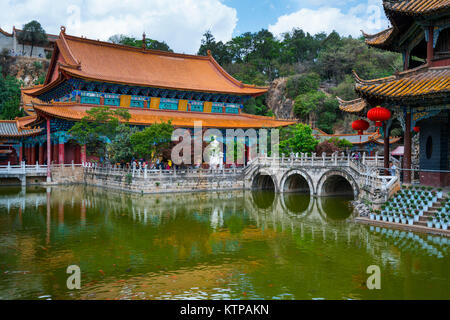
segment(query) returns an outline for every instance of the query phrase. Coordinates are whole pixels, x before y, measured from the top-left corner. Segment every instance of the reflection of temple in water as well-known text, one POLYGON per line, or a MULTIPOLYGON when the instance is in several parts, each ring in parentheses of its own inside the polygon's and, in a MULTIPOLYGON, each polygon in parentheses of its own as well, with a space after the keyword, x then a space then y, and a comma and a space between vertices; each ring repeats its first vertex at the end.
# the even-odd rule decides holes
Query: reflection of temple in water
MULTIPOLYGON (((209 237, 217 238, 226 237, 223 233, 225 229, 233 229, 233 217, 243 220, 243 226, 239 232, 242 237, 257 237, 260 230, 271 230, 284 232, 288 230, 292 233, 298 232, 302 238, 307 234, 316 241, 320 239, 350 242, 355 241, 359 244, 367 239, 367 228, 361 228, 351 223, 351 210, 346 199, 336 198, 319 198, 297 193, 278 194, 268 191, 249 191, 202 193, 181 193, 168 196, 164 194, 147 196, 113 192, 101 189, 72 186, 73 187, 39 188, 32 190, 17 189, 17 193, 0 195, 0 208, 10 213, 22 213, 30 208, 45 213, 47 232, 47 242, 50 242, 50 226, 54 218, 58 233, 71 232, 65 229, 65 209, 79 211, 78 223, 84 228, 89 221, 86 211, 94 210, 106 216, 126 218, 135 223, 157 227, 177 219, 177 216, 181 216, 192 224, 201 224, 208 228, 209 237), (255 225, 256 231, 247 226, 255 225)), ((187 229, 182 232, 191 232, 187 229)))
MULTIPOLYGON (((89 269, 97 275, 99 269, 105 270, 106 274, 113 271, 99 265, 133 265, 136 271, 146 275, 145 281, 160 283, 161 290, 170 285, 164 275, 158 273, 161 264, 166 272, 190 271, 177 279, 180 290, 193 287, 196 280, 208 287, 212 269, 219 274, 231 273, 245 268, 246 276, 237 271, 241 283, 248 283, 248 293, 254 284, 247 274, 259 270, 266 270, 272 262, 283 266, 283 270, 292 274, 294 282, 284 285, 295 287, 295 281, 313 281, 295 273, 294 266, 305 259, 309 267, 332 256, 334 265, 341 265, 347 259, 346 254, 335 256, 335 252, 348 252, 365 256, 367 260, 377 260, 383 255, 380 264, 398 265, 405 262, 400 256, 406 252, 414 256, 429 255, 440 257, 447 255, 447 239, 438 237, 426 237, 406 232, 369 227, 351 222, 350 208, 344 206, 347 202, 338 198, 316 198, 300 194, 281 194, 258 192, 240 192, 167 194, 146 196, 113 192, 103 189, 74 186, 18 191, 0 195, 0 243, 7 243, 16 248, 21 261, 29 265, 35 264, 41 273, 50 272, 55 265, 68 266, 75 261, 90 261, 89 269), (29 230, 33 229, 42 231, 11 239, 5 230, 29 230), (42 252, 47 255, 47 260, 41 259, 42 252)), ((49 281, 44 276, 40 285, 45 286, 49 281)), ((136 275, 137 283, 143 281, 136 275)), ((15 268, 21 271, 22 265, 15 268)))

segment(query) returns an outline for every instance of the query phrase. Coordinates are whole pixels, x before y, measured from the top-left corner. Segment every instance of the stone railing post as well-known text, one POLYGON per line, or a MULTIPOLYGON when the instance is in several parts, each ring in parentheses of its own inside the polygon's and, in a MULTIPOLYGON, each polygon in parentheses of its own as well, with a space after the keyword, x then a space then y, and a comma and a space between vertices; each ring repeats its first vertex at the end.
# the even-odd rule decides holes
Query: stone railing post
POLYGON ((347 166, 351 166, 350 165, 351 156, 350 153, 348 153, 347 158, 347 166))
POLYGON ((377 168, 378 164, 378 150, 375 154, 375 165, 377 168))
POLYGON ((362 164, 366 164, 366 152, 363 152, 362 160, 362 164))
POLYGON ((39 168, 39 163, 37 160, 35 166, 35 171, 38 172, 39 168))
POLYGON ((322 166, 325 166, 325 161, 326 153, 324 152, 322 152, 322 166))
POLYGON ((173 169, 173 175, 175 178, 176 174, 176 168, 174 164, 173 169))
POLYGON ((7 169, 8 172, 11 171, 11 166, 9 161, 8 160, 7 169))
POLYGON ((334 163, 336 167, 337 165, 338 157, 338 153, 336 150, 334 157, 334 163))
POLYGON ((311 160, 311 165, 314 166, 314 158, 316 154, 314 153, 312 153, 311 160))
POLYGON ((145 166, 144 171, 144 178, 147 178, 147 166, 145 166))

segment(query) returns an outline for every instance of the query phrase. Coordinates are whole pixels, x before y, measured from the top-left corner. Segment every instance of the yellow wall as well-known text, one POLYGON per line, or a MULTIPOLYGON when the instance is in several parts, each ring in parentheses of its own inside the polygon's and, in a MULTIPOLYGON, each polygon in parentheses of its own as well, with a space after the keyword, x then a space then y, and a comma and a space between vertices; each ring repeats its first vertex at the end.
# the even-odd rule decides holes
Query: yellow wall
POLYGON ((120 106, 123 107, 130 107, 131 97, 130 95, 121 95, 120 98, 120 106))
POLYGON ((183 111, 187 111, 187 106, 188 100, 180 100, 179 99, 178 110, 183 111))
POLYGON ((150 108, 153 109, 159 109, 160 98, 152 97, 150 103, 150 108))
POLYGON ((204 105, 204 112, 206 112, 211 113, 212 107, 212 102, 205 102, 204 105))

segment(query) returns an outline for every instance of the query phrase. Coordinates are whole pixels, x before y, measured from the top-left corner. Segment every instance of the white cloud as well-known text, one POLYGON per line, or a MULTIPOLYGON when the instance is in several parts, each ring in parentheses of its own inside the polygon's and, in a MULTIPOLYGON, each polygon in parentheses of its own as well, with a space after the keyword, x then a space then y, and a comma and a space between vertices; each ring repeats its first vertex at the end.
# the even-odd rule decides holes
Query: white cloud
POLYGON ((379 5, 373 4, 373 1, 370 1, 366 4, 361 4, 353 7, 344 13, 341 9, 332 7, 323 7, 315 10, 303 8, 293 13, 281 16, 278 19, 273 25, 269 25, 269 30, 276 35, 280 35, 285 32, 289 32, 294 28, 300 28, 307 32, 314 34, 321 32, 331 33, 334 30, 343 35, 351 35, 358 38, 361 34, 360 30, 370 33, 375 33, 380 31, 388 26, 388 24, 383 11, 379 5))
POLYGON ((149 38, 167 42, 172 49, 177 52, 195 53, 199 47, 202 35, 206 30, 210 29, 217 40, 226 41, 230 40, 237 23, 237 13, 235 9, 225 5, 219 0, 81 0, 62 1, 52 0, 36 0, 6 1, 2 0, 0 7, 0 15, 1 27, 9 32, 14 24, 18 29, 24 24, 32 20, 38 20, 48 33, 58 34, 60 25, 65 25, 69 34, 104 40, 115 34, 125 34, 140 38, 144 30, 149 38))

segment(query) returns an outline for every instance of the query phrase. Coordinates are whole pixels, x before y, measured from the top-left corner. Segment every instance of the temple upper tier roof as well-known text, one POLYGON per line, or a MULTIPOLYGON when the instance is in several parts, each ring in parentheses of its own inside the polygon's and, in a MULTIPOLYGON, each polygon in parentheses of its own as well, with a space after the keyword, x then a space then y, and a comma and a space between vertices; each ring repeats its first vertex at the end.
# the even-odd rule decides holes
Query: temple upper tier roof
POLYGON ((169 89, 253 96, 264 94, 269 88, 245 84, 237 80, 227 73, 214 59, 210 53, 206 56, 182 54, 133 47, 66 35, 63 27, 59 37, 56 41, 57 56, 52 60, 44 87, 26 94, 40 95, 52 88, 63 79, 74 78, 128 85, 169 89))
POLYGON ((426 15, 439 13, 446 10, 450 9, 450 0, 384 0, 383 3, 384 8, 387 14, 394 13, 399 13, 409 15, 426 15))
POLYGON ((435 67, 431 68, 425 65, 414 69, 398 73, 392 76, 373 80, 362 80, 354 71, 354 76, 356 81, 355 90, 364 98, 377 98, 389 100, 404 100, 412 98, 417 100, 418 98, 427 99, 437 97, 448 97, 450 89, 450 67, 435 67))
MULTIPOLYGON (((128 108, 131 117, 128 122, 132 125, 150 125, 156 123, 172 121, 170 122, 176 127, 189 128, 194 127, 194 121, 203 121, 202 127, 223 128, 271 128, 291 125, 297 122, 293 120, 279 120, 269 117, 246 114, 220 114, 200 112, 169 110, 148 109, 136 108, 128 108)), ((89 114, 85 112, 93 107, 99 107, 97 106, 72 103, 53 103, 51 104, 39 104, 33 105, 38 117, 43 115, 73 121, 78 121, 89 114)), ((119 107, 109 107, 112 109, 119 107)))
POLYGON ((419 37, 424 34, 421 25, 426 21, 432 19, 439 19, 445 22, 450 15, 450 0, 384 0, 383 4, 385 12, 391 23, 391 27, 373 35, 362 32, 365 39, 366 44, 378 48, 398 52, 402 52, 405 46, 404 42, 420 40, 419 37), (406 35, 408 40, 404 40, 406 35))

